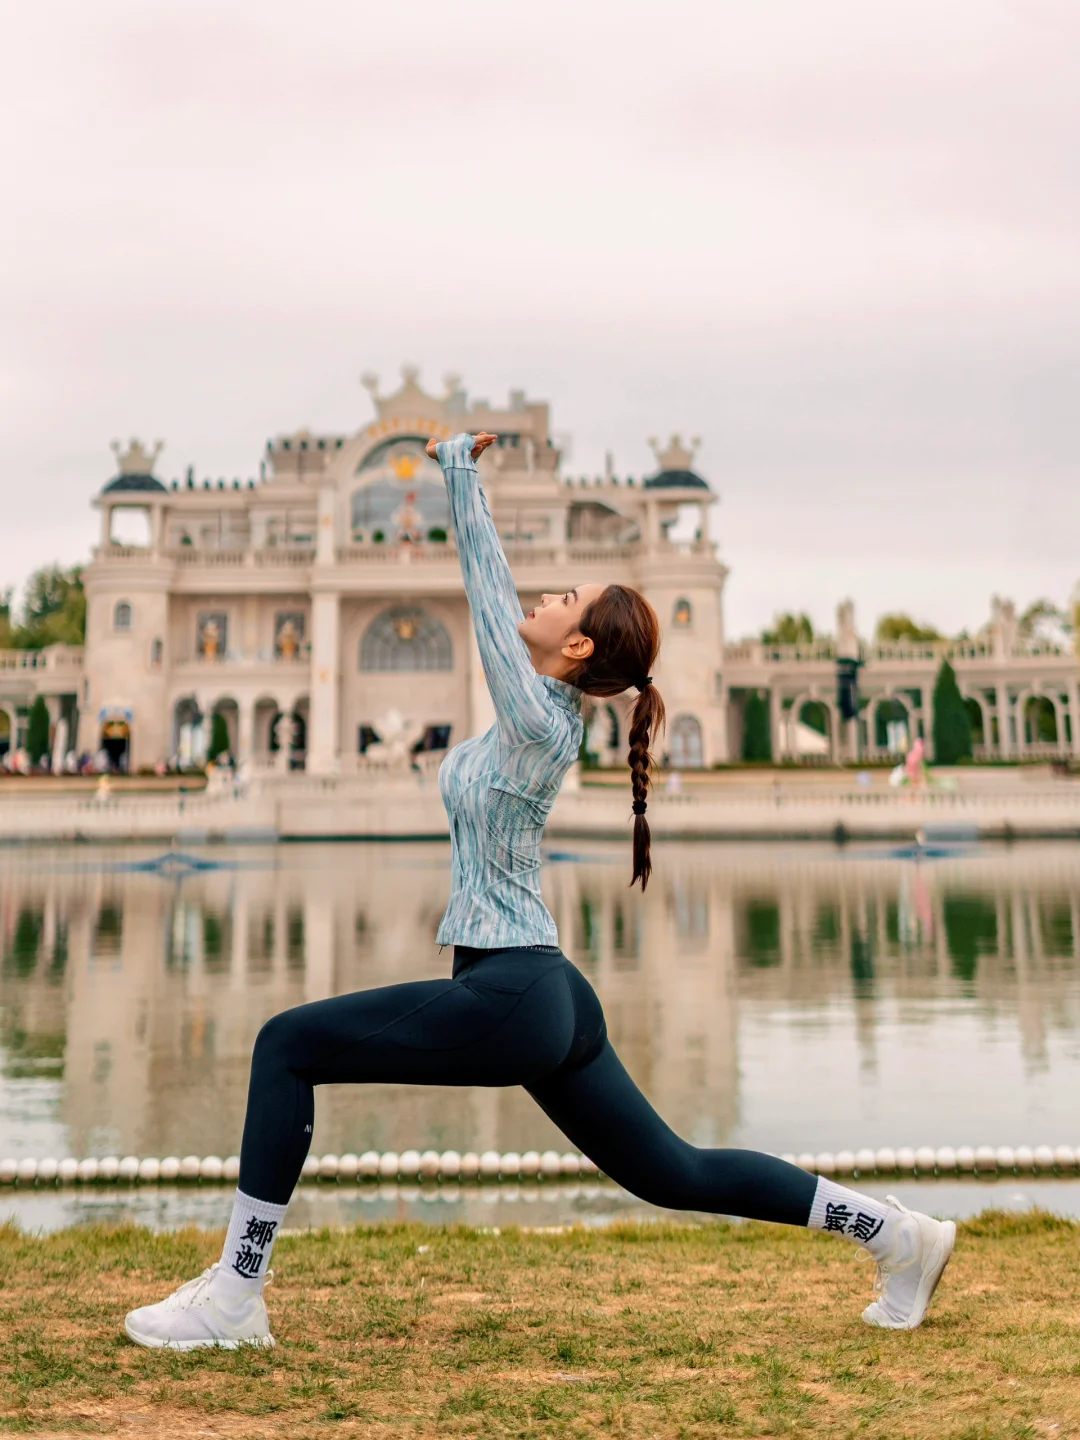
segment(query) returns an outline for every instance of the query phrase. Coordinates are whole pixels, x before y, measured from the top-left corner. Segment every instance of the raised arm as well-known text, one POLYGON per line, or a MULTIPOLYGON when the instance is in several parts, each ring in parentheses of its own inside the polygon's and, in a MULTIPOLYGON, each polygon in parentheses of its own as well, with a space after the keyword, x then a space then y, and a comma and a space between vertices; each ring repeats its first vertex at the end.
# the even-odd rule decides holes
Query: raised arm
POLYGON ((549 733, 555 720, 551 705, 517 629, 523 615, 512 576, 481 487, 473 454, 476 441, 472 435, 462 433, 450 441, 439 443, 435 449, 445 478, 463 578, 486 680, 493 700, 498 724, 514 740, 540 739, 549 733))

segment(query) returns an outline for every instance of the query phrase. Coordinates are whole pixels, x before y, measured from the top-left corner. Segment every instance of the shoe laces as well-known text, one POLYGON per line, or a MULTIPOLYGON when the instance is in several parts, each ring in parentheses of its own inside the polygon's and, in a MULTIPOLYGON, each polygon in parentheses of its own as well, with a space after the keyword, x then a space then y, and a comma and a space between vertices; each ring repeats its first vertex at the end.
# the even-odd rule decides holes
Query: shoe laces
MULTIPOLYGON (((215 1274, 220 1268, 220 1262, 215 1262, 198 1277, 182 1285, 165 1299, 164 1304, 169 1310, 186 1310, 197 1304, 201 1303, 215 1274)), ((272 1269, 267 1271, 263 1279, 264 1287, 272 1282, 274 1273, 272 1269)))
POLYGON ((164 1306, 171 1310, 184 1310, 199 1302, 219 1265, 215 1263, 196 1278, 182 1285, 165 1299, 164 1306))
MULTIPOLYGON (((873 1284, 873 1290, 878 1293, 882 1292, 891 1271, 888 1260, 878 1259, 876 1263, 876 1272, 873 1284)), ((864 1263, 875 1258, 869 1250, 860 1246, 856 1257, 857 1263, 864 1263)))

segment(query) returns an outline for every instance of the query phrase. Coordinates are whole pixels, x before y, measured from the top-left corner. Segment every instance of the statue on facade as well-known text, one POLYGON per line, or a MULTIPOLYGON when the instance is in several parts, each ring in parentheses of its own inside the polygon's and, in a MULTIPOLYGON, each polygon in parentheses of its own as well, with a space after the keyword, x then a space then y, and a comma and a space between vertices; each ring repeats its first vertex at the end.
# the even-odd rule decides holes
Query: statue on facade
POLYGON ((298 655, 300 644, 300 630, 296 620, 292 615, 281 618, 277 635, 277 647, 280 658, 286 662, 293 661, 298 655))
POLYGON ((403 503, 393 512, 391 519, 397 531, 397 537, 402 543, 417 543, 423 540, 424 536, 422 517, 416 503, 416 491, 410 491, 406 495, 403 503))
POLYGON ((847 598, 838 605, 836 615, 836 656, 848 658, 859 658, 859 641, 856 627, 854 602, 847 598))
POLYGON ((392 708, 376 721, 373 728, 380 738, 366 748, 365 757, 381 766, 392 769, 407 769, 411 767, 413 750, 423 735, 423 726, 414 720, 407 718, 392 708))
POLYGON ((212 659, 216 658, 219 652, 220 630, 216 621, 211 617, 202 628, 202 653, 205 658, 212 659))

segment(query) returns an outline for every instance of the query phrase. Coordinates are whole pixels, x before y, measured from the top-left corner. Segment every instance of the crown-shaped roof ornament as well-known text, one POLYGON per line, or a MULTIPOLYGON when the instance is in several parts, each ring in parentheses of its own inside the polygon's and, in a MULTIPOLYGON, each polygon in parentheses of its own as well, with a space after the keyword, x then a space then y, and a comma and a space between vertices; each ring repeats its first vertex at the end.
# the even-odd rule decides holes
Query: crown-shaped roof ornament
POLYGON ((146 448, 139 439, 132 437, 129 441, 126 449, 122 449, 121 442, 115 440, 111 442, 111 448, 116 458, 120 475, 152 475, 154 465, 163 448, 164 441, 155 441, 152 450, 146 448))
POLYGON ((690 440, 690 449, 683 445, 680 435, 676 433, 672 435, 666 448, 662 449, 657 438, 650 438, 648 442, 653 451, 661 471, 687 471, 691 469, 696 452, 701 443, 700 438, 695 437, 690 440))
POLYGON ((420 382, 420 368, 414 364, 408 363, 401 366, 401 383, 399 388, 391 393, 382 393, 379 376, 372 372, 365 372, 361 377, 361 383, 369 393, 380 420, 408 415, 425 416, 440 415, 446 399, 428 394, 420 382))

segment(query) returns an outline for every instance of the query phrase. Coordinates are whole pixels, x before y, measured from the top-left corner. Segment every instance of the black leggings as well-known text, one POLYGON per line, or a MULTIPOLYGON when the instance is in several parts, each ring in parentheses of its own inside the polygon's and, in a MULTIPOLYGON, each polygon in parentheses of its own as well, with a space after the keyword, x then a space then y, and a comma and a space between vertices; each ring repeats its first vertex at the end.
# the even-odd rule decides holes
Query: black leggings
POLYGON ((451 978, 383 987, 304 1005, 274 1016, 262 1028, 255 1044, 241 1157, 239 1188, 249 1196, 279 1204, 288 1203, 308 1152, 314 1117, 314 1086, 337 1083, 400 1083, 480 1086, 523 1085, 562 1132, 609 1177, 640 1198, 661 1207, 704 1211, 800 1225, 808 1221, 817 1180, 795 1166, 761 1153, 736 1149, 699 1149, 680 1139, 660 1118, 626 1072, 609 1041, 601 1005, 587 979, 555 948, 477 951, 458 946, 451 978))

